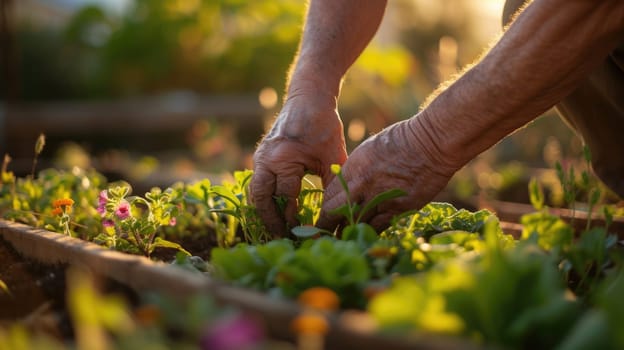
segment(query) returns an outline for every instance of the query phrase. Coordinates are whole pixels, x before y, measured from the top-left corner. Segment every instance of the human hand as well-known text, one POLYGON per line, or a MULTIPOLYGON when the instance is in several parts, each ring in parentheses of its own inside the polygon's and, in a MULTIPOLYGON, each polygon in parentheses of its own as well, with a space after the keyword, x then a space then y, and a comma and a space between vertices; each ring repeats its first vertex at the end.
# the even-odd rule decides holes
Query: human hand
POLYGON ((298 225, 296 218, 298 210, 297 200, 301 187, 301 179, 307 173, 319 175, 325 187, 333 177, 330 168, 331 164, 343 164, 347 157, 342 123, 336 109, 336 97, 315 92, 305 93, 298 92, 290 95, 271 130, 260 143, 254 155, 254 174, 250 183, 250 194, 258 214, 271 234, 284 237, 288 234, 288 228, 298 225), (278 196, 286 199, 286 205, 282 214, 275 200, 278 196))
MULTIPOLYGON (((378 194, 393 189, 402 189, 406 195, 383 202, 377 207, 364 214, 362 221, 370 224, 379 231, 388 227, 393 216, 414 209, 419 209, 427 203, 443 188, 454 173, 461 165, 454 160, 443 156, 425 127, 421 125, 419 121, 414 119, 396 123, 368 139, 354 150, 342 167, 342 173, 349 190, 351 202, 359 204, 361 208, 378 194)), ((347 202, 346 194, 338 179, 334 179, 325 190, 323 206, 317 227, 332 230, 345 223, 345 219, 329 213, 347 202)))

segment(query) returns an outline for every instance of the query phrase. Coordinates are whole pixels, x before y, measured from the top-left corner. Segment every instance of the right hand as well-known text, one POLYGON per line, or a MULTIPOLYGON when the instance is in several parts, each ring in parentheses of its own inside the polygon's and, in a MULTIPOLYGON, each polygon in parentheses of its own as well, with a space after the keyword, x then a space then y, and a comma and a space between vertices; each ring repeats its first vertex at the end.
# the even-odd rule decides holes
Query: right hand
POLYGON ((337 111, 337 101, 335 96, 317 91, 302 92, 296 91, 290 94, 270 131, 259 144, 254 155, 254 174, 250 183, 250 195, 259 215, 270 234, 283 237, 287 236, 290 228, 298 225, 296 218, 298 210, 297 200, 301 187, 301 180, 306 173, 318 175, 322 178, 323 186, 327 186, 334 177, 330 169, 331 164, 343 164, 346 160, 347 156, 342 123, 337 111), (286 198, 286 205, 283 213, 278 209, 275 199, 279 197, 286 198))

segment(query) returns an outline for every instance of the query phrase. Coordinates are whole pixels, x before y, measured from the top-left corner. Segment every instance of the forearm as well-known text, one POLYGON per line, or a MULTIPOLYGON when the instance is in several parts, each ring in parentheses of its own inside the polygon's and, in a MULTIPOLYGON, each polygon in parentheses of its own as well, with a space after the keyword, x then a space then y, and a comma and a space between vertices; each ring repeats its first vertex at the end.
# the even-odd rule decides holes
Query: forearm
POLYGON ((434 153, 431 157, 446 162, 449 167, 461 166, 505 136, 529 122, 554 105, 573 90, 578 82, 606 58, 609 52, 623 41, 624 7, 621 1, 566 0, 536 0, 520 15, 497 44, 473 67, 447 89, 440 93, 427 108, 409 122, 412 128, 434 153))
POLYGON ((340 90, 341 81, 346 72, 371 40, 378 28, 385 10, 386 0, 311 0, 309 5, 298 55, 293 65, 289 80, 287 91, 289 95, 296 94, 299 89, 310 89, 326 93, 337 98, 340 90))

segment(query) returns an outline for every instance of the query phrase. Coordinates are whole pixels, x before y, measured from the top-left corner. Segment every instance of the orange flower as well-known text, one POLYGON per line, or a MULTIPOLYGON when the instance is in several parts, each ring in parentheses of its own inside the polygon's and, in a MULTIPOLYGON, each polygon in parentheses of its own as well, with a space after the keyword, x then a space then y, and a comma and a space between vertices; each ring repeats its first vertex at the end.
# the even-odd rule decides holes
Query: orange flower
POLYGON ((314 309, 321 310, 334 310, 338 309, 340 302, 338 297, 335 292, 328 288, 324 287, 314 287, 306 290, 299 295, 298 300, 299 303, 314 309))
POLYGON ((59 208, 63 206, 71 206, 75 203, 74 202, 71 198, 62 198, 64 199, 60 199, 54 200, 52 204, 54 208, 59 208))
POLYGON ((296 317, 291 323, 291 327, 294 332, 299 335, 303 334, 307 334, 322 335, 326 334, 329 328, 327 320, 321 315, 317 313, 313 312, 313 313, 308 312, 303 314, 296 317))
POLYGON ((63 214, 63 212, 62 208, 58 207, 57 207, 52 210, 51 214, 55 216, 63 214))

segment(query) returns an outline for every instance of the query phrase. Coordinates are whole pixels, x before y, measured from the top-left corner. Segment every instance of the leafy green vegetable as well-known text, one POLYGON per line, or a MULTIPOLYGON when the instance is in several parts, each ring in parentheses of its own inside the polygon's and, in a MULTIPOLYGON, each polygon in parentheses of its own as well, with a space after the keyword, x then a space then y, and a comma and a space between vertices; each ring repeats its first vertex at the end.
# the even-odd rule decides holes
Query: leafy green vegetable
POLYGON ((341 298, 344 307, 363 306, 364 300, 362 293, 362 286, 369 280, 370 270, 362 251, 356 242, 338 240, 328 237, 323 237, 316 240, 307 240, 296 250, 282 259, 276 268, 276 284, 283 295, 290 297, 295 297, 308 288, 320 286, 329 288, 336 292, 341 298))
POLYGON ((256 245, 240 244, 232 248, 216 248, 212 250, 211 258, 211 262, 215 270, 215 275, 220 278, 233 282, 238 285, 254 289, 263 290, 267 290, 273 287, 275 283, 271 278, 274 269, 278 267, 284 257, 294 251, 294 247, 291 240, 274 240, 262 245, 256 245))

